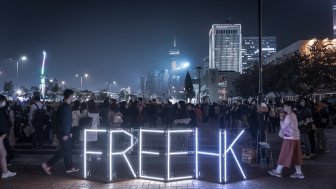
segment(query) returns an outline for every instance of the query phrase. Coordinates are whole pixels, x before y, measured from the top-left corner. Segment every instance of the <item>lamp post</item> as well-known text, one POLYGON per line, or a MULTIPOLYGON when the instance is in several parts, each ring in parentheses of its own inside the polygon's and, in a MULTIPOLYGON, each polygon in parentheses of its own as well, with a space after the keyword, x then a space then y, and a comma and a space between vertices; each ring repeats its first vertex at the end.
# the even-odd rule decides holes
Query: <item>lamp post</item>
POLYGON ((108 81, 109 85, 109 91, 111 97, 112 91, 112 84, 115 85, 118 83, 114 80, 115 81, 109 82, 108 81))
POLYGON ((17 69, 17 90, 19 90, 19 63, 20 61, 23 62, 27 60, 27 57, 26 56, 22 56, 21 58, 16 61, 17 69))
POLYGON ((61 83, 62 87, 62 91, 64 89, 65 85, 65 81, 62 81, 61 83))
POLYGON ((81 86, 80 88, 82 92, 83 88, 83 77, 86 78, 88 78, 89 75, 86 73, 83 75, 76 74, 76 77, 80 78, 81 86))
POLYGON ((259 90, 258 99, 260 105, 263 99, 263 73, 262 56, 262 0, 258 0, 258 25, 259 37, 258 41, 259 45, 259 60, 258 64, 259 78, 259 90))
POLYGON ((202 103, 201 102, 201 95, 200 97, 201 93, 201 78, 200 74, 201 76, 201 71, 202 67, 200 66, 196 67, 196 68, 198 72, 198 80, 199 84, 198 95, 198 104, 202 103))

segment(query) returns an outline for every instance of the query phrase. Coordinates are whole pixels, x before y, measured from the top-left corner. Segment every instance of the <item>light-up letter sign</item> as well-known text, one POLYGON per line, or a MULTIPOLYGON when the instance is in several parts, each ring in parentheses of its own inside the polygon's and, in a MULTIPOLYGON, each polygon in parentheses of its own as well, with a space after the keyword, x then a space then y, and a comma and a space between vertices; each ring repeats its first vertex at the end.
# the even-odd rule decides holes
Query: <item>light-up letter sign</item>
POLYGON ((112 157, 113 156, 118 155, 122 155, 126 162, 134 178, 135 177, 136 179, 136 175, 131 164, 128 159, 126 155, 127 152, 131 150, 134 145, 133 140, 133 135, 128 132, 127 132, 123 130, 111 130, 110 132, 109 147, 110 145, 109 152, 109 164, 110 178, 109 176, 110 181, 112 181, 113 169, 112 164, 113 166, 112 157), (113 134, 115 133, 121 133, 126 135, 130 137, 130 144, 125 150, 118 152, 114 152, 113 149, 113 134))
POLYGON ((154 130, 140 129, 139 134, 139 177, 142 178, 146 178, 156 180, 164 181, 164 178, 152 176, 144 175, 142 175, 142 154, 154 155, 157 156, 161 154, 159 152, 145 151, 143 149, 143 143, 142 145, 143 139, 143 133, 164 133, 164 130, 154 130))
POLYGON ((168 181, 175 180, 190 179, 194 177, 191 175, 180 177, 170 177, 170 156, 183 155, 187 155, 188 153, 188 151, 173 152, 169 151, 171 150, 171 134, 174 133, 190 133, 194 131, 191 129, 188 129, 184 130, 168 130, 167 137, 167 179, 168 181))

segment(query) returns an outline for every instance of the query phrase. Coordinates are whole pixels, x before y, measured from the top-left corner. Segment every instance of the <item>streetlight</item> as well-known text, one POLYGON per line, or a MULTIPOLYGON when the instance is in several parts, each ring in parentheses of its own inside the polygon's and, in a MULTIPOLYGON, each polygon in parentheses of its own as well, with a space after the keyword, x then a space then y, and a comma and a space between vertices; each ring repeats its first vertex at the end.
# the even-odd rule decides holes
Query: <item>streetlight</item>
POLYGON ((16 61, 17 67, 17 88, 19 91, 19 62, 23 62, 27 60, 27 57, 26 56, 22 56, 16 61))
POLYGON ((118 83, 114 80, 115 81, 109 82, 109 91, 111 97, 112 91, 112 84, 115 85, 118 83))
POLYGON ((76 74, 75 76, 79 78, 80 76, 81 88, 80 88, 82 92, 83 88, 83 77, 86 78, 88 78, 90 76, 86 73, 82 75, 76 74))

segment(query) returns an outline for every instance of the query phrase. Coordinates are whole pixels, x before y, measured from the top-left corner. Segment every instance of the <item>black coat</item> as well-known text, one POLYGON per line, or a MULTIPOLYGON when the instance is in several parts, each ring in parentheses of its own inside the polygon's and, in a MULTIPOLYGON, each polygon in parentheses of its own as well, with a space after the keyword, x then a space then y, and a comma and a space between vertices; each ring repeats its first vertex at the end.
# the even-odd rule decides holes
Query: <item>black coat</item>
POLYGON ((7 134, 9 131, 11 127, 11 123, 10 118, 6 110, 4 109, 6 108, 0 108, 0 136, 4 134, 7 134))

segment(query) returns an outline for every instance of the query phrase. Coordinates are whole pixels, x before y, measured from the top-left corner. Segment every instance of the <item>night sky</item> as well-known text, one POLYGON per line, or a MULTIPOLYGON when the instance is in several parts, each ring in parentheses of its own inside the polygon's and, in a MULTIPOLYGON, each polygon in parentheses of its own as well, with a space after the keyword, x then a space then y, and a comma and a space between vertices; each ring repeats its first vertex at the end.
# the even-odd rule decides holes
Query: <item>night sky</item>
MULTIPOLYGON (((208 55, 208 33, 212 24, 225 23, 226 18, 231 18, 231 23, 241 23, 243 36, 258 36, 257 9, 257 0, 152 0, 109 0, 88 0, 0 0, 0 69, 3 73, 0 77, 1 87, 4 80, 11 80, 16 81, 16 64, 8 60, 11 57, 16 58, 23 54, 28 56, 29 61, 20 65, 20 80, 25 86, 38 85, 43 50, 47 51, 46 76, 66 81, 67 85, 79 87, 79 80, 73 76, 77 73, 88 73, 91 77, 84 82, 84 88, 99 90, 103 88, 107 88, 106 81, 117 80, 119 88, 130 86, 134 89, 139 89, 139 77, 146 75, 149 70, 157 70, 169 67, 169 59, 168 52, 173 44, 173 37, 176 36, 177 46, 181 51, 183 59, 191 63, 190 71, 202 63, 202 59, 208 55)), ((332 37, 332 15, 331 0, 263 0, 263 34, 277 37, 279 50, 294 42, 301 39, 332 37)))

